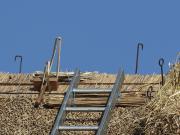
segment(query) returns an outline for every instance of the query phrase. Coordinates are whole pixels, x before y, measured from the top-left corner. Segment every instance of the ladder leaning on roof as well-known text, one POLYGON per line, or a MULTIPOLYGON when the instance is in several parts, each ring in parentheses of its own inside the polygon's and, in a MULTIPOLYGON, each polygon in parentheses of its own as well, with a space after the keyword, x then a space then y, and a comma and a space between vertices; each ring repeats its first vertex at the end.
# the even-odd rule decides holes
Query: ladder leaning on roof
POLYGON ((77 89, 78 84, 80 79, 80 71, 77 69, 74 74, 74 76, 68 89, 65 96, 61 106, 59 110, 55 119, 55 121, 51 131, 50 135, 56 135, 61 131, 95 131, 95 134, 98 135, 102 135, 106 134, 107 126, 110 119, 112 109, 114 108, 118 98, 120 95, 120 93, 119 88, 121 87, 124 80, 124 72, 121 70, 118 72, 115 83, 112 89, 77 89), (98 126, 64 126, 63 124, 65 120, 66 116, 66 112, 71 112, 102 112, 102 115, 100 123, 98 126), (77 93, 109 93, 109 95, 107 103, 105 107, 73 107, 73 100, 75 91, 77 93))

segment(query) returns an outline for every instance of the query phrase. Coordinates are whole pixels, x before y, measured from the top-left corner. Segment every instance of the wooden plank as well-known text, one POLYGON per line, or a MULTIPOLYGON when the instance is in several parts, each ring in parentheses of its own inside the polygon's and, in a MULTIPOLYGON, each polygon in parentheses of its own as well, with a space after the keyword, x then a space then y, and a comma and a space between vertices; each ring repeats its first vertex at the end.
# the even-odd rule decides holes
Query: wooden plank
MULTIPOLYGON (((42 82, 42 78, 36 78, 38 77, 34 78, 33 80, 30 80, 35 83, 41 83, 42 82)), ((51 82, 57 82, 57 78, 55 77, 50 77, 49 80, 51 82)))
MULTIPOLYGON (((4 82, 1 82, 0 85, 3 86, 8 86, 19 85, 23 85, 21 86, 26 85, 30 85, 28 86, 34 85, 34 81, 32 79, 31 82, 19 83, 4 82)), ((157 82, 154 82, 150 83, 123 83, 123 85, 158 85, 161 83, 157 82)), ((90 83, 80 82, 79 85, 112 85, 115 83, 90 83)), ((58 85, 69 85, 69 82, 58 82, 58 85)), ((39 81, 36 82, 35 80, 35 83, 40 83, 43 81, 41 80, 39 81)))
POLYGON ((31 83, 13 83, 7 82, 3 82, 1 83, 0 84, 2 86, 15 86, 19 85, 22 86, 26 86, 24 85, 31 86, 35 84, 31 83))
MULTIPOLYGON (((116 106, 139 106, 145 104, 148 98, 144 97, 133 96, 129 96, 125 95, 127 96, 122 96, 122 98, 117 102, 116 106)), ((80 97, 75 99, 75 102, 77 106, 104 106, 106 104, 107 100, 108 99, 104 97, 98 98, 88 98, 80 97)), ((48 96, 48 103, 51 107, 52 104, 52 106, 61 104, 62 100, 63 100, 63 96, 61 94, 61 97, 57 98, 49 98, 48 96)))
MULTIPOLYGON (((137 107, 141 106, 145 104, 145 101, 141 100, 143 101, 133 102, 119 102, 114 106, 119 107, 137 107)), ((88 102, 82 103, 84 102, 79 102, 75 104, 77 105, 75 106, 84 107, 93 107, 97 106, 104 107, 105 105, 105 103, 100 103, 94 102, 93 104, 91 103, 86 103, 88 102)), ((60 107, 58 106, 62 104, 60 103, 61 104, 57 103, 56 103, 50 102, 44 105, 45 107, 54 109, 60 107)))

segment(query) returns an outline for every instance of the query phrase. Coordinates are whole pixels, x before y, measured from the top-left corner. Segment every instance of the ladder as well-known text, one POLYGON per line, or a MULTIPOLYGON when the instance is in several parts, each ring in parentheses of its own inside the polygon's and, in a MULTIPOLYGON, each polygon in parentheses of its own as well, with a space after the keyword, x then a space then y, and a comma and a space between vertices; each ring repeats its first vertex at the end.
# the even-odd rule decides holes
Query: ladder
POLYGON ((123 70, 119 70, 114 85, 111 89, 78 89, 77 87, 80 80, 80 72, 77 68, 76 70, 67 91, 61 106, 59 109, 59 110, 55 119, 55 121, 50 133, 50 135, 56 135, 59 133, 57 132, 66 131, 95 131, 95 134, 98 135, 102 135, 106 134, 107 126, 110 119, 111 113, 111 112, 115 106, 117 100, 120 95, 119 87, 120 89, 124 80, 124 74, 123 70), (102 112, 101 120, 100 121, 99 125, 95 126, 64 126, 63 124, 66 118, 66 113, 68 112, 102 112), (109 93, 108 100, 105 106, 106 107, 78 107, 73 105, 74 103, 75 93, 109 93))

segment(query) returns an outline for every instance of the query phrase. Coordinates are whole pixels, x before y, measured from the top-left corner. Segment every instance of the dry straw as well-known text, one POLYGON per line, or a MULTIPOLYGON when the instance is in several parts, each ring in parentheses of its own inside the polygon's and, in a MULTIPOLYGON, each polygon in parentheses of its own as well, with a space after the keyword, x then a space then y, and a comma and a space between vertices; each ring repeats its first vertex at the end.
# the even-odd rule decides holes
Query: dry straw
MULTIPOLYGON (((166 77, 166 84, 162 87, 157 87, 158 91, 154 99, 147 103, 147 104, 140 107, 132 108, 115 108, 112 115, 111 120, 108 126, 108 135, 137 135, 144 134, 151 135, 172 134, 170 135, 180 134, 180 94, 179 73, 180 69, 177 63, 168 74, 166 77)), ((48 135, 52 126, 54 120, 58 109, 46 109, 40 108, 35 110, 32 105, 34 101, 32 100, 38 96, 36 95, 25 95, 23 96, 9 95, 7 96, 0 96, 0 133, 2 134, 15 135, 13 134, 24 135, 28 135, 30 134, 35 135, 40 134, 44 135, 48 135)), ((80 117, 79 122, 83 122, 80 124, 96 124, 93 119, 91 122, 90 120, 95 117, 98 122, 99 113, 89 114, 73 113, 75 114, 70 113, 68 117, 69 121, 68 124, 73 124, 76 118, 81 115, 85 115, 82 117, 80 117), (85 118, 86 122, 83 118, 85 118)), ((159 75, 146 76, 142 76, 138 75, 134 76, 128 75, 127 74, 125 82, 159 82, 159 75)), ((28 82, 32 79, 32 75, 26 76, 28 75, 20 76, 12 75, 0 73, 2 79, 1 82, 8 82, 6 81, 15 82, 28 82)), ((99 81, 102 82, 113 82, 115 77, 112 75, 102 74, 100 75, 96 74, 92 74, 95 82, 99 81)), ((30 91, 31 87, 23 86, 19 87, 1 86, 1 91, 30 91)), ((122 90, 133 90, 146 91, 149 86, 146 85, 142 86, 124 86, 122 90)), ((75 132, 67 132, 63 134, 79 134, 75 132)), ((94 134, 90 133, 82 132, 81 134, 94 134)), ((104 88, 109 86, 104 85, 104 88)), ((96 87, 100 87, 97 84, 96 87)))

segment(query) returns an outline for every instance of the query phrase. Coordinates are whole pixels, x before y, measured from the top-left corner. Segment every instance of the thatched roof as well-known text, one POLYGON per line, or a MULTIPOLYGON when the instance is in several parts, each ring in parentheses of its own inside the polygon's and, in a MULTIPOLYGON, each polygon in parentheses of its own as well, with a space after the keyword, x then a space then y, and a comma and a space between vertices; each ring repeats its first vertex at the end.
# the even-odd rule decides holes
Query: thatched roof
MULTIPOLYGON (((34 93, 36 91, 32 91, 33 86, 20 85, 23 83, 30 83, 33 78, 33 74, 12 74, 0 73, 1 83, 18 83, 15 85, 1 85, 0 87, 0 91, 3 92, 17 92, 21 93, 21 94, 1 94, 0 97, 0 116, 1 120, 0 127, 0 132, 4 134, 8 133, 9 134, 37 134, 39 133, 44 134, 48 134, 51 128, 57 112, 57 109, 48 109, 40 108, 36 109, 33 107, 34 99, 37 98, 37 94, 24 94, 22 95, 22 93, 34 93)), ((125 82, 135 83, 137 82, 139 83, 144 82, 148 83, 149 82, 159 82, 160 76, 158 75, 146 75, 142 76, 138 75, 126 75, 126 79, 125 82)), ((92 77, 91 78, 90 80, 86 80, 86 82, 95 83, 100 83, 104 82, 109 83, 113 83, 115 79, 115 76, 111 74, 105 74, 91 73, 87 75, 92 77)), ((147 89, 147 85, 133 86, 134 85, 130 86, 126 85, 128 86, 123 86, 122 92, 123 91, 133 90, 136 91, 143 91, 143 89, 147 89)), ((92 86, 83 85, 78 87, 94 87, 99 88, 99 87, 103 88, 112 87, 112 85, 96 85, 96 84, 92 86)), ((63 92, 67 89, 68 85, 64 85, 59 87, 58 92, 63 92)), ((119 113, 125 110, 121 108, 117 108, 114 112, 119 113)), ((45 97, 47 98, 46 101, 52 96, 46 93, 45 97)), ((95 115, 91 114, 86 114, 88 119, 91 119, 89 118, 95 115)), ((59 97, 54 95, 53 97, 57 99, 59 99, 59 97)), ((111 118, 113 119, 117 119, 117 116, 111 118)), ((71 115, 68 117, 72 117, 75 115, 71 115)), ((97 116, 98 118, 98 114, 96 114, 97 116)), ((71 122, 74 120, 70 120, 71 122)))
MULTIPOLYGON (((13 134, 23 135, 27 135, 31 134, 34 135, 38 134, 45 135, 49 134, 51 128, 55 118, 58 109, 33 108, 34 99, 37 98, 37 94, 26 94, 29 93, 35 93, 35 91, 32 91, 33 86, 29 85, 20 85, 23 83, 30 83, 33 78, 33 74, 12 74, 0 73, 0 83, 19 83, 19 85, 0 85, 0 92, 14 92, 27 93, 25 94, 0 94, 0 133, 2 134, 15 135, 13 134)), ((146 115, 150 112, 151 107, 157 102, 158 98, 149 103, 152 103, 140 107, 132 108, 123 108, 119 107, 114 109, 112 115, 111 120, 108 126, 108 134, 111 135, 122 134, 127 135, 125 134, 141 133, 146 127, 146 132, 147 134, 151 132, 150 129, 159 125, 151 125, 150 128, 143 126, 151 123, 154 118, 154 122, 158 121, 157 117, 153 117, 148 115, 148 117, 152 119, 147 119, 146 115)), ((68 113, 68 119, 67 124, 69 123, 73 124, 75 119, 79 116, 79 122, 82 124, 96 124, 95 120, 99 120, 99 113, 82 114, 80 113, 68 113), (84 117, 80 117, 81 114, 84 117), (82 120, 85 119, 86 121, 82 120)), ((160 83, 160 75, 126 75, 125 83, 139 83, 143 82, 149 83, 156 82, 160 83)), ((115 76, 111 74, 106 74, 92 73, 87 76, 91 76, 91 80, 85 80, 88 82, 92 82, 99 83, 106 82, 110 83, 114 82, 115 76)), ((121 91, 146 91, 150 84, 144 84, 142 85, 124 85, 121 91)), ((113 87, 110 85, 98 85, 83 85, 78 87, 89 87, 104 88, 113 87)), ((51 97, 59 99, 60 97, 57 95, 45 94, 45 102, 47 102, 51 97)), ((58 92, 64 92, 69 85, 64 85, 59 87, 58 92)), ((156 91, 160 89, 160 84, 153 87, 156 91)), ((71 133, 80 134, 77 132, 69 132, 68 134, 73 134, 71 133)), ((152 112, 151 115, 155 115, 156 110, 153 110, 153 114, 152 112)), ((166 116, 167 112, 166 112, 161 116, 166 116)), ((89 133, 83 132, 82 134, 91 134, 89 133)), ((166 84, 162 89, 162 90, 166 88, 166 84)), ((172 117, 176 116, 177 118, 177 113, 172 117)), ((158 115, 159 117, 162 113, 158 115)))

